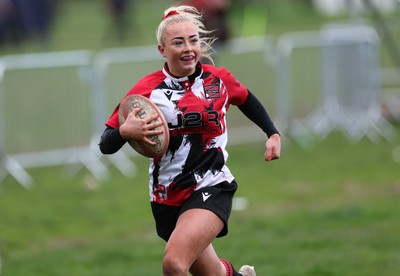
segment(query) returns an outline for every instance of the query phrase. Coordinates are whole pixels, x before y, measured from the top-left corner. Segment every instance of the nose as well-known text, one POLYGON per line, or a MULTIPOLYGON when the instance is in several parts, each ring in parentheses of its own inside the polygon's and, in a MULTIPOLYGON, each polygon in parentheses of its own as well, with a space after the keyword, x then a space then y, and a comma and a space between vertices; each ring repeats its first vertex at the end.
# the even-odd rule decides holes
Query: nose
POLYGON ((186 41, 184 45, 185 45, 184 50, 186 52, 192 52, 193 50, 193 48, 190 42, 188 41, 186 41))

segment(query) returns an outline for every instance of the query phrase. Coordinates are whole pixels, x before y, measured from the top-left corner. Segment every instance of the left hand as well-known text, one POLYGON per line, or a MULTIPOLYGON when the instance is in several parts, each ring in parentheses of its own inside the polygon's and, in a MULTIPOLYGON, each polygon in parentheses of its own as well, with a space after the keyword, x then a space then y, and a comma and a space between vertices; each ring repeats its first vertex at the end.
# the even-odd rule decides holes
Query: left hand
POLYGON ((280 158, 281 146, 281 142, 280 135, 278 134, 274 134, 267 140, 266 144, 265 161, 269 162, 273 160, 278 159, 280 158))

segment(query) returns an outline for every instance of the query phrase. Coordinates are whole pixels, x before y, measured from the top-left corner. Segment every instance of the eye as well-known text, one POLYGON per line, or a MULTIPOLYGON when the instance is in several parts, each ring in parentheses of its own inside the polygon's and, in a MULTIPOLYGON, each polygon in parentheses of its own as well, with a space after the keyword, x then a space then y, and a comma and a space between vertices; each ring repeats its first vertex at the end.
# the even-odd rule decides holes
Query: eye
POLYGON ((190 41, 192 44, 196 44, 199 40, 198 38, 195 38, 190 41))
POLYGON ((179 40, 175 40, 173 43, 173 45, 174 45, 178 46, 183 44, 183 42, 179 40))

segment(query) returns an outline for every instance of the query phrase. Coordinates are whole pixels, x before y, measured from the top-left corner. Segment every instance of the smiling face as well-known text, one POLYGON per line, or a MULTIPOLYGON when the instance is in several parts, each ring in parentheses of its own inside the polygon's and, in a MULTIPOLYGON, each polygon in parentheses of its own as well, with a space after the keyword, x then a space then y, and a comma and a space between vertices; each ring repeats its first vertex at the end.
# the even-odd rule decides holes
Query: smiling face
POLYGON ((173 22, 167 25, 164 32, 161 43, 158 48, 163 57, 166 59, 170 72, 174 75, 178 77, 188 76, 194 73, 196 65, 200 57, 200 41, 198 32, 194 24, 188 21, 184 21, 182 22, 173 22))

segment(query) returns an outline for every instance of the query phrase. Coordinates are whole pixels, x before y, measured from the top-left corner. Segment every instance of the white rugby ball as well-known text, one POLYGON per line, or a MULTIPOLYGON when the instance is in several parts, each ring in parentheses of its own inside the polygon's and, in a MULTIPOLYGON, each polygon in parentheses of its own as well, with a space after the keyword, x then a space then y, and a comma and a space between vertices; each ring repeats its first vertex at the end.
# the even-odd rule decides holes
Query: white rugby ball
POLYGON ((149 139, 156 143, 154 146, 150 145, 146 143, 133 140, 128 140, 128 142, 133 149, 140 154, 147 157, 154 158, 158 158, 162 156, 166 151, 168 147, 169 141, 169 131, 167 122, 163 114, 157 106, 149 99, 141 95, 136 94, 132 94, 125 97, 121 102, 119 108, 119 121, 120 125, 124 123, 129 113, 134 109, 141 106, 141 109, 138 113, 136 117, 141 118, 141 119, 157 114, 160 116, 155 121, 161 121, 162 125, 154 129, 157 130, 163 130, 163 134, 149 136, 149 139))

